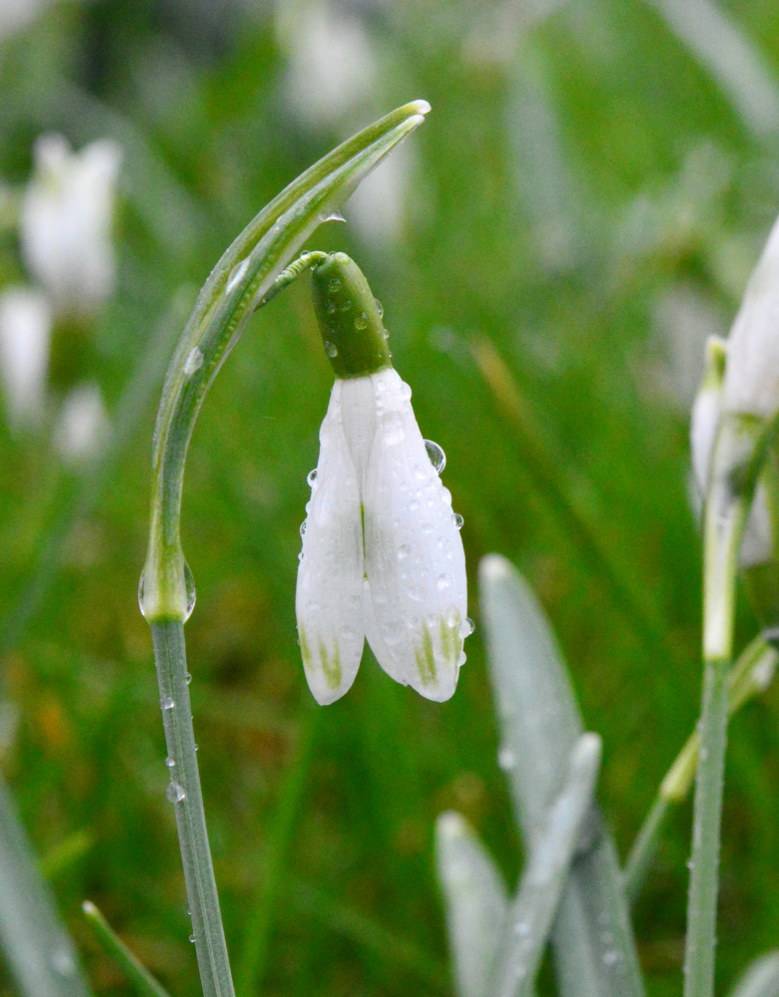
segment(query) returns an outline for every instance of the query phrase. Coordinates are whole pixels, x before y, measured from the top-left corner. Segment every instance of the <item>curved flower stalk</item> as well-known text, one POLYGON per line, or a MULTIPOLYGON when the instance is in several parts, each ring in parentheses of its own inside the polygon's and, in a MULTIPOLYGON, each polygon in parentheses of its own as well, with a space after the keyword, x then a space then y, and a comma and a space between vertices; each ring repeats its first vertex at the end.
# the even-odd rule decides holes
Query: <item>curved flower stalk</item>
POLYGON ((346 141, 297 178, 255 217, 222 256, 203 287, 170 364, 158 412, 153 447, 151 517, 148 551, 139 589, 139 607, 151 626, 170 776, 167 796, 175 810, 198 966, 205 997, 232 997, 234 992, 206 828, 189 697, 189 686, 183 625, 194 607, 194 588, 180 543, 180 513, 185 459, 194 424, 207 391, 254 310, 264 303, 275 279, 320 222, 326 220, 368 172, 423 121, 430 105, 421 100, 402 106, 346 141))
POLYGON ((321 428, 319 465, 309 478, 312 489, 298 575, 296 606, 299 638, 306 676, 312 693, 320 704, 329 704, 344 695, 355 680, 366 638, 381 667, 395 680, 438 702, 453 695, 460 667, 464 661, 463 642, 472 627, 467 619, 467 588, 463 548, 449 492, 441 482, 416 421, 410 400, 411 390, 392 367, 380 311, 363 274, 347 255, 335 252, 313 267, 315 301, 326 351, 336 375, 327 412, 321 428))

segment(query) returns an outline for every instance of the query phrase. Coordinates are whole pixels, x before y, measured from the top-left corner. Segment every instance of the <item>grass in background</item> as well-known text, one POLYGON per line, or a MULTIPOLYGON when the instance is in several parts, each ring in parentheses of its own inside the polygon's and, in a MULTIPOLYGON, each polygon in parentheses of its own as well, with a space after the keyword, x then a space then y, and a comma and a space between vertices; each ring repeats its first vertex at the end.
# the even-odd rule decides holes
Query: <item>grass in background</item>
MULTIPOLYGON (((171 303, 181 287, 199 286, 218 254, 260 205, 354 126, 414 96, 429 98, 434 112, 410 151, 410 180, 394 230, 370 222, 371 207, 345 212, 349 225, 323 227, 311 244, 353 253, 382 299, 398 368, 415 390, 415 408, 424 434, 441 442, 472 571, 482 553, 498 549, 521 565, 556 624, 589 725, 604 736, 603 801, 623 853, 698 711, 699 562, 694 521, 687 499, 687 404, 699 369, 681 345, 727 325, 763 236, 779 207, 779 134, 755 125, 717 73, 667 19, 669 3, 552 4, 536 23, 498 4, 475 13, 465 4, 331 9, 358 29, 371 54, 372 78, 325 117, 313 97, 291 99, 307 23, 233 7, 215 19, 208 5, 135 3, 56 4, 22 34, 0 41, 0 178, 14 185, 29 176, 31 142, 42 129, 61 129, 76 145, 108 133, 126 146, 117 234, 121 285, 79 363, 100 382, 113 413, 154 342, 170 336, 171 303), (559 496, 594 528, 603 556, 654 626, 633 626, 601 562, 575 533, 528 460, 528 447, 480 372, 470 347, 481 339, 490 344, 508 367, 559 496)), ((295 641, 293 599, 298 533, 330 381, 306 291, 298 287, 257 315, 209 397, 193 443, 187 480, 184 545, 197 581, 199 604, 188 626, 194 708, 212 841, 232 959, 271 994, 448 992, 443 917, 433 875, 432 822, 448 806, 466 813, 513 878, 516 874, 508 798, 496 764, 497 736, 478 630, 454 701, 439 707, 383 680, 369 660, 347 699, 312 718, 295 641)), ((0 425, 0 607, 15 636, 3 653, 2 767, 98 991, 122 994, 123 981, 80 920, 80 902, 90 896, 145 964, 177 994, 197 988, 170 804, 148 636, 134 597, 145 546, 154 393, 114 429, 126 437, 109 473, 91 487, 59 464, 45 441, 14 436, 0 425)), ((771 946, 779 912, 778 831, 773 817, 779 753, 776 689, 733 723, 728 763, 719 954, 723 981, 731 981, 750 957, 771 946)), ((636 930, 651 995, 679 992, 690 812, 682 808, 638 909, 636 930)), ((759 56, 779 103, 779 21, 772 5, 754 0, 732 12, 744 40, 759 56)), ((23 279, 14 233, 0 235, 0 283, 23 279)))

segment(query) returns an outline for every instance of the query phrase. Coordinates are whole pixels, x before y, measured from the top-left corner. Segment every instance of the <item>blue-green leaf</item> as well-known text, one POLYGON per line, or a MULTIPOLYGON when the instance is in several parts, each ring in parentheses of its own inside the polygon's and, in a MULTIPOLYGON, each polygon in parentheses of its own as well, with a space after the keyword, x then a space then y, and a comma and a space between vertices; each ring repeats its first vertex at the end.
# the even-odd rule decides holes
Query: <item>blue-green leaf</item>
MULTIPOLYGON (((482 606, 488 645, 489 666, 500 722, 502 741, 501 760, 507 773, 520 827, 529 855, 539 840, 546 810, 561 790, 570 753, 584 729, 560 653, 545 616, 527 584, 508 561, 494 554, 482 560, 480 572, 482 606)), ((644 992, 615 849, 596 807, 590 816, 589 841, 573 865, 551 936, 561 997, 638 997, 644 992)))

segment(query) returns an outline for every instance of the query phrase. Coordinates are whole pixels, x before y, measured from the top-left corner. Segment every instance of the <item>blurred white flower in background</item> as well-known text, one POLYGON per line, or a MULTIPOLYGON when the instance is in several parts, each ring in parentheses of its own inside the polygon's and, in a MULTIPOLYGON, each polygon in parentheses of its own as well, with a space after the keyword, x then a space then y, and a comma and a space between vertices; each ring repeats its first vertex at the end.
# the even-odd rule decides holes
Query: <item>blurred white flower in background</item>
MULTIPOLYGON (((312 130, 335 128, 348 130, 357 125, 362 117, 374 113, 374 99, 380 90, 378 61, 375 46, 358 8, 327 0, 310 0, 306 3, 279 7, 277 27, 280 44, 288 53, 288 68, 285 82, 286 98, 295 116, 312 130)), ((412 183, 414 156, 411 147, 401 146, 368 175, 349 199, 348 216, 363 240, 380 248, 401 239, 412 183)))
POLYGON ((78 465, 96 456, 102 448, 108 435, 109 423, 107 414, 100 389, 96 383, 91 382, 77 386, 66 396, 58 416, 54 436, 55 448, 66 462, 73 465, 78 465))
POLYGON ((115 283, 115 263, 111 235, 111 223, 121 151, 117 143, 108 139, 101 139, 86 146, 79 152, 72 151, 66 139, 58 134, 44 134, 35 144, 35 173, 26 190, 22 201, 20 225, 22 252, 29 271, 47 292, 57 315, 88 317, 112 294, 115 283))
POLYGON ((9 421, 14 427, 31 426, 41 423, 44 413, 46 389, 46 380, 51 334, 51 312, 47 299, 41 292, 21 287, 12 287, 0 294, 0 369, 9 421))
POLYGON ((360 18, 341 5, 321 0, 313 0, 302 6, 279 7, 278 33, 281 44, 287 49, 289 66, 286 84, 288 98, 299 117, 311 126, 326 127, 349 120, 375 91, 375 58, 372 44, 360 18))
POLYGON ((0 41, 22 30, 35 20, 49 4, 49 0, 0 0, 0 41))

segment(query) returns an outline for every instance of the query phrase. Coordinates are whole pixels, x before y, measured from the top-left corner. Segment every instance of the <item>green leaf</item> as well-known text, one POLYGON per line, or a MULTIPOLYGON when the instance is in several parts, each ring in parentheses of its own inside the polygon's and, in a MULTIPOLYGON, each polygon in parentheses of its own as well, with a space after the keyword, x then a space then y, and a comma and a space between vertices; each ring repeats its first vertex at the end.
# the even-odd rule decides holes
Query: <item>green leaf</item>
POLYGON ((592 809, 593 794, 601 757, 601 741, 596 734, 584 734, 579 739, 568 762, 563 789, 546 812, 541 833, 527 860, 516 897, 505 919, 489 990, 492 997, 531 997, 546 944, 585 822, 592 809))
MULTIPOLYGON (((529 855, 540 841, 545 811, 562 788, 569 756, 584 729, 562 658, 545 616, 527 584, 508 561, 494 554, 483 559, 480 569, 481 594, 488 648, 488 661, 502 732, 501 760, 507 773, 520 827, 529 855)), ((559 909, 552 936, 561 997, 635 997, 644 993, 615 848, 596 807, 591 814, 590 841, 573 866, 559 909)))
POLYGON ((779 950, 772 950, 752 962, 731 992, 730 997, 775 997, 779 992, 779 950))
POLYGON ((450 951, 454 962, 456 991, 460 997, 485 997, 489 975, 499 940, 499 926, 505 922, 508 911, 508 900, 505 885, 492 859, 475 832, 460 814, 451 811, 439 815, 436 827, 436 854, 438 875, 445 901, 450 951))
POLYGON ((92 926, 103 948, 115 961, 123 971, 136 992, 142 997, 169 997, 167 992, 147 970, 112 928, 98 908, 90 901, 84 901, 82 908, 83 913, 92 926))
POLYGON ((5 785, 0 780, 0 945, 19 992, 24 997, 83 997, 91 993, 83 977, 72 941, 59 920, 49 891, 38 870, 27 839, 5 785))

